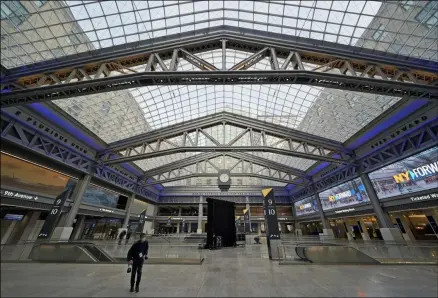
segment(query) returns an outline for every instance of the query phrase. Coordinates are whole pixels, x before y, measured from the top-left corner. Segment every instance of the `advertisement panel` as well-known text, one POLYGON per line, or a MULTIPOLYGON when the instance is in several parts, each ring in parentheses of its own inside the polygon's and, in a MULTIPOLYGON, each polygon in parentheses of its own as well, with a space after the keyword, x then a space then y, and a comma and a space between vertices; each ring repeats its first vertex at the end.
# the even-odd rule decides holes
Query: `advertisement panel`
POLYGON ((369 202, 369 198, 361 179, 357 178, 355 179, 337 186, 320 193, 319 194, 323 210, 325 211, 337 208, 345 207, 359 204, 369 202))
POLYGON ((294 204, 297 216, 301 216, 314 213, 318 211, 318 208, 317 203, 315 199, 315 196, 311 196, 296 202, 294 204))
POLYGON ((402 160, 370 173, 369 176, 377 195, 379 199, 389 198, 390 197, 413 193, 425 190, 438 188, 438 147, 434 147, 430 149, 402 160))
POLYGON ((4 189, 14 190, 32 194, 50 197, 55 197, 63 192, 68 181, 69 177, 22 160, 13 157, 5 154, 1 154, 1 188, 4 189))
MULTIPOLYGON (((91 185, 89 185, 86 190, 82 199, 82 203, 86 203, 96 205, 108 207, 113 208, 118 208, 119 194, 110 191, 102 188, 91 185)), ((67 184, 67 188, 73 190, 77 182, 78 181, 74 179, 70 179, 67 184)))

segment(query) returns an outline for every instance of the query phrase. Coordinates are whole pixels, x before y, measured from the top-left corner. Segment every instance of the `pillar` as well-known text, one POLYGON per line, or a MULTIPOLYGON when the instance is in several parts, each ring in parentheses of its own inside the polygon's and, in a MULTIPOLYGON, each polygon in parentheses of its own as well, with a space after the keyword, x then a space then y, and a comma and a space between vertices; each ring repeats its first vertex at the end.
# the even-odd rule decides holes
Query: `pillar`
POLYGON ((317 203, 318 209, 319 214, 322 222, 323 227, 323 231, 322 236, 320 233, 320 238, 334 238, 334 234, 332 229, 331 228, 328 220, 325 216, 319 196, 318 192, 314 194, 317 203))
POLYGON ((32 240, 32 232, 41 214, 41 211, 31 211, 29 215, 30 217, 28 222, 20 238, 20 241, 27 241, 32 240))
POLYGON ((368 232, 367 227, 362 217, 361 219, 360 217, 359 222, 363 231, 361 234, 364 241, 370 241, 371 239, 368 232))
POLYGON ((80 215, 79 217, 78 215, 77 221, 72 233, 71 240, 78 240, 80 237, 84 229, 86 216, 84 215, 80 215))
MULTIPOLYGON (((177 225, 177 234, 180 234, 181 221, 180 223, 178 220, 177 225)), ((180 206, 178 212, 178 217, 181 218, 182 210, 182 209, 180 206)))
POLYGON ((201 234, 202 232, 202 224, 203 210, 203 206, 202 201, 203 203, 203 198, 201 195, 200 197, 198 211, 198 223, 197 234, 201 234))
POLYGON ((293 219, 294 229, 294 233, 296 236, 300 236, 302 235, 302 231, 299 226, 298 219, 297 221, 297 216, 296 212, 295 205, 296 204, 292 203, 292 211, 293 219))
POLYGON ((127 229, 127 228, 129 224, 131 208, 133 203, 135 199, 135 195, 133 192, 130 197, 128 199, 125 216, 124 221, 122 227, 123 229, 127 229))
POLYGON ((246 209, 248 210, 249 220, 250 232, 253 232, 251 228, 251 214, 250 207, 249 198, 250 197, 246 196, 246 209))
POLYGON ((149 221, 145 221, 145 227, 147 227, 147 233, 150 234, 154 234, 155 232, 155 227, 156 221, 155 223, 155 218, 158 212, 158 208, 157 205, 154 205, 150 204, 147 209, 146 211, 146 215, 148 218, 152 218, 152 220, 149 224, 149 221))
POLYGON ((399 229, 395 228, 388 214, 384 212, 381 206, 376 193, 368 176, 368 175, 363 173, 360 176, 370 200, 377 218, 378 223, 380 228, 381 235, 385 241, 402 241, 403 238, 399 229))
POLYGON ((64 226, 55 228, 54 233, 53 231, 52 239, 67 240, 69 239, 73 231, 73 224, 79 209, 82 199, 87 188, 90 182, 92 176, 89 173, 79 180, 75 187, 71 198, 73 202, 68 213, 64 226))
POLYGON ((133 203, 135 199, 135 194, 133 193, 129 196, 126 207, 125 216, 122 226, 122 227, 117 230, 117 235, 119 235, 123 232, 121 231, 127 231, 128 226, 129 224, 131 208, 133 203))

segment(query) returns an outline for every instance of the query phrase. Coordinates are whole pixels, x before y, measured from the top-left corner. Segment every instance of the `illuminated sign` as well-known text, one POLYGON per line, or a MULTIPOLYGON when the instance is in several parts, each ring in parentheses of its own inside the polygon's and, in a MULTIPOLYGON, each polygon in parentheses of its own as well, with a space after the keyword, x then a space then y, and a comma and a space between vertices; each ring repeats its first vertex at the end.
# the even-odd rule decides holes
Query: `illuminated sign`
POLYGON ((348 208, 350 209, 336 210, 335 213, 343 213, 355 211, 355 208, 348 208))
POLYGON ((421 196, 411 197, 410 196, 411 201, 419 201, 433 199, 438 199, 438 193, 433 193, 431 194, 421 196))
POLYGON ((306 208, 311 208, 312 206, 312 204, 311 203, 307 203, 305 204, 301 204, 299 208, 301 209, 299 210, 308 209, 306 208))
POLYGON ((393 176, 395 183, 403 183, 407 182, 411 180, 414 180, 432 175, 438 173, 438 162, 434 162, 427 165, 418 167, 411 170, 407 170, 406 172, 398 174, 393 176))
POLYGON ((2 190, 1 193, 2 195, 10 197, 22 199, 27 200, 34 200, 34 201, 38 200, 38 196, 25 194, 18 192, 10 191, 6 190, 2 190))
POLYGON ((329 201, 333 202, 339 200, 343 198, 350 197, 354 195, 354 190, 349 190, 341 193, 336 194, 331 196, 329 196, 329 201))
POLYGON ((103 212, 112 213, 114 213, 114 211, 109 209, 102 208, 98 209, 103 212))

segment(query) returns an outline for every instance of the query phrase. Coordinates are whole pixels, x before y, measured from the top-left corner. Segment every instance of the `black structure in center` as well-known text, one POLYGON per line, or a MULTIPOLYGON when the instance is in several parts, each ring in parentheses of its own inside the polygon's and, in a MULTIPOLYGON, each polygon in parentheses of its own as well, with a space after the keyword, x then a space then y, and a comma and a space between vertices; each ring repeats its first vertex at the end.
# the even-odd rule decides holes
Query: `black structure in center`
POLYGON ((235 204, 231 202, 209 198, 206 199, 208 206, 208 212, 206 230, 207 228, 207 248, 214 248, 214 243, 213 235, 222 237, 222 246, 225 247, 235 246, 236 240, 235 215, 235 204))

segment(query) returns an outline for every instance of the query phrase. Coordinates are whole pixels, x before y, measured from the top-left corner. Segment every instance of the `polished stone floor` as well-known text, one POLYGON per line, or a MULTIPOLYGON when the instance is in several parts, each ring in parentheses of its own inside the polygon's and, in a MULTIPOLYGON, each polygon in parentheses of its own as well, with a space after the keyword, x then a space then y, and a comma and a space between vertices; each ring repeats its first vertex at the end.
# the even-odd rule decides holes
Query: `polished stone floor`
POLYGON ((20 263, 1 263, 1 297, 22 297, 26 296, 41 297, 129 297, 133 296, 144 297, 152 296, 159 297, 286 297, 308 296, 357 297, 438 297, 438 268, 432 266, 396 265, 365 266, 333 265, 280 265, 276 262, 242 253, 237 249, 226 249, 217 251, 206 251, 206 261, 201 265, 148 265, 144 267, 140 293, 128 293, 129 276, 125 265, 56 264, 20 263))

